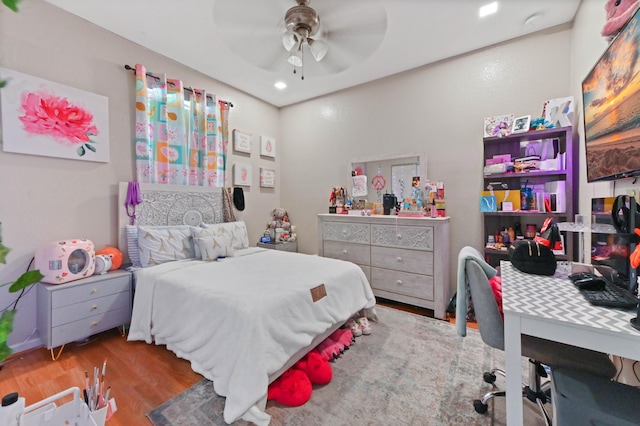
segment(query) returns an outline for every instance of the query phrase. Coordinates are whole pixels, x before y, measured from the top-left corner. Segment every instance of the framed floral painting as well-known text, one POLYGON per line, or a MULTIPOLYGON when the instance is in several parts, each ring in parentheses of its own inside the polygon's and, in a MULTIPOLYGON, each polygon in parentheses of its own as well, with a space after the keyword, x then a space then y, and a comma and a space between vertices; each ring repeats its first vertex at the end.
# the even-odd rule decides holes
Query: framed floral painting
POLYGON ((3 150, 8 152, 101 162, 109 162, 109 134, 108 101, 107 97, 49 81, 8 69, 0 68, 0 80, 6 80, 7 84, 0 91, 0 98, 3 150))
POLYGON ((241 163, 235 163, 233 167, 233 185, 240 186, 251 186, 252 174, 252 168, 251 164, 241 163))
POLYGON ((267 136, 262 135, 260 141, 261 139, 261 148, 260 155, 268 157, 272 157, 275 158, 276 154, 276 142, 275 138, 267 136))

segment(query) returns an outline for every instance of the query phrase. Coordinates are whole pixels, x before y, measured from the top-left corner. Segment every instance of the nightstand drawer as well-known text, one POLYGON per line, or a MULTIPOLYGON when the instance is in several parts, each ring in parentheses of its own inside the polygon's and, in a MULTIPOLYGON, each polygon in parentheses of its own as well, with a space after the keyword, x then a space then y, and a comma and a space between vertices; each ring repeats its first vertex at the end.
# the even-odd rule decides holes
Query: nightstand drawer
POLYGON ((374 290, 378 289, 390 292, 432 301, 434 293, 433 288, 433 278, 428 276, 371 267, 371 286, 374 290))
POLYGON ((51 328, 51 343, 50 347, 56 347, 69 342, 86 338, 92 335, 118 326, 129 322, 131 318, 131 310, 128 308, 122 308, 86 318, 60 326, 51 328))
POLYGON ((427 275, 433 275, 433 252, 428 252, 413 250, 409 250, 372 246, 371 249, 371 265, 376 267, 392 269, 398 271, 402 271, 427 275))
POLYGON ((55 309, 52 312, 51 324, 54 327, 84 318, 105 313, 105 312, 125 308, 129 309, 131 302, 131 292, 127 291, 103 297, 93 299, 55 309))
MULTIPOLYGON (((86 301, 122 292, 129 291, 130 283, 130 278, 128 275, 123 278, 122 276, 97 282, 84 283, 68 288, 63 291, 54 291, 51 296, 51 305, 53 309, 86 301)), ((69 284, 65 284, 67 287, 69 284)))
POLYGON ((353 244, 331 241, 324 241, 324 256, 347 261, 362 265, 370 265, 370 245, 353 244))

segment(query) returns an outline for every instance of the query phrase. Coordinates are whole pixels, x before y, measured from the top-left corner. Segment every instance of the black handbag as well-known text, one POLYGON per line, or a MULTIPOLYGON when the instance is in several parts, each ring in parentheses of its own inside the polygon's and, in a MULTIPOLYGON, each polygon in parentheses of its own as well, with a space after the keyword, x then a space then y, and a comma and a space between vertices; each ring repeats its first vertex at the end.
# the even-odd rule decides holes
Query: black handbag
POLYGON ((557 265, 557 261, 555 256, 551 249, 537 242, 529 240, 521 240, 513 243, 508 249, 509 258, 513 266, 519 270, 526 273, 540 275, 554 275, 557 265))

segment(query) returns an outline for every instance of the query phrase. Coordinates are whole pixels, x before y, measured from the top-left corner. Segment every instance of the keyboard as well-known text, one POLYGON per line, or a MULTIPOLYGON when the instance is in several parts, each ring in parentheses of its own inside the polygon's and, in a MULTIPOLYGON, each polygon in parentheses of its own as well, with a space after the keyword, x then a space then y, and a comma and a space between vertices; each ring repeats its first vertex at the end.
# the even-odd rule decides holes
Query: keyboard
POLYGON ((626 309, 635 309, 639 302, 638 298, 635 296, 628 290, 605 280, 606 284, 604 290, 581 290, 580 292, 587 301, 593 305, 598 306, 610 307, 626 309))

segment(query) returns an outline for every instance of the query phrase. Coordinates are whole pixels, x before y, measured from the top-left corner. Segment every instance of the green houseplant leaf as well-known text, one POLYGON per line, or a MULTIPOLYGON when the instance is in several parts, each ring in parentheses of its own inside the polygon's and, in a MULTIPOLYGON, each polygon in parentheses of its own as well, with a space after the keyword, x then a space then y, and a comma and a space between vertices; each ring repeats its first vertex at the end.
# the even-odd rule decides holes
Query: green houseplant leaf
POLYGON ((2 0, 2 3, 13 11, 16 12, 18 12, 18 6, 17 8, 18 3, 22 0, 2 0))
POLYGON ((26 272, 19 277, 14 283, 12 283, 9 289, 9 292, 14 293, 19 291, 27 287, 40 281, 44 277, 42 273, 38 270, 32 270, 26 272))
POLYGON ((16 312, 16 309, 11 310, 4 310, 0 316, 0 361, 8 357, 12 353, 11 349, 8 347, 7 342, 9 334, 12 332, 13 326, 13 322, 16 312))

